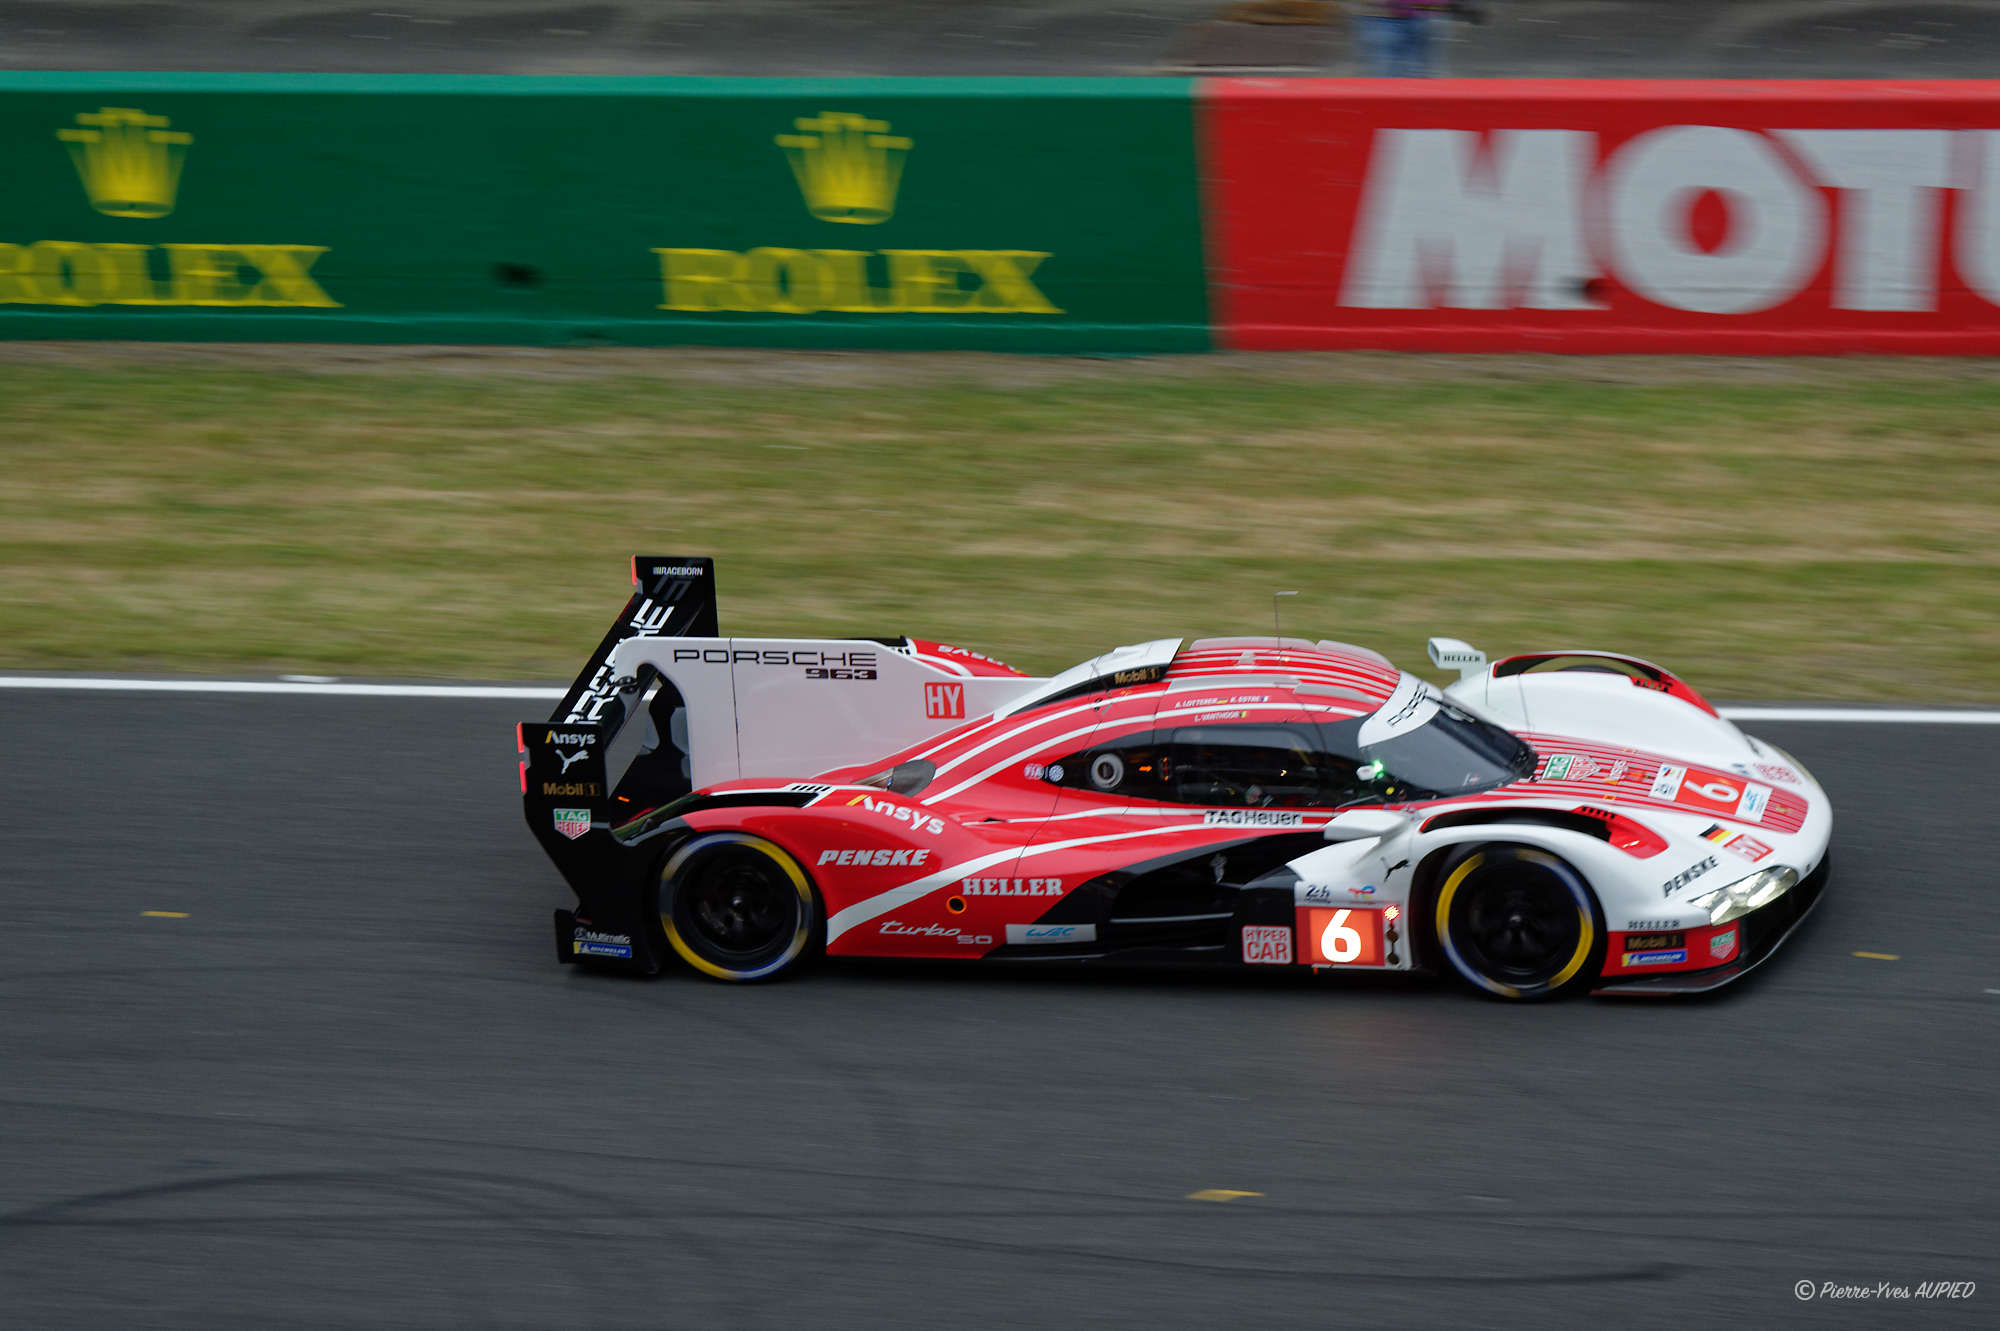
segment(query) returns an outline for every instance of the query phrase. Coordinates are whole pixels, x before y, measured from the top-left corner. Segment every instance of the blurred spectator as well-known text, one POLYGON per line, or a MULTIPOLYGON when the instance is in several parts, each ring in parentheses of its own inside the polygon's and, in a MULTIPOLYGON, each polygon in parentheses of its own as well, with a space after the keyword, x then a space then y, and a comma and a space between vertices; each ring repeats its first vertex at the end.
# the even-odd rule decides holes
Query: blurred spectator
POLYGON ((1363 0, 1358 17, 1359 34, 1369 65, 1369 72, 1376 77, 1431 77, 1435 72, 1435 47, 1434 20, 1440 16, 1458 18, 1475 24, 1483 22, 1483 12, 1465 0, 1363 0))

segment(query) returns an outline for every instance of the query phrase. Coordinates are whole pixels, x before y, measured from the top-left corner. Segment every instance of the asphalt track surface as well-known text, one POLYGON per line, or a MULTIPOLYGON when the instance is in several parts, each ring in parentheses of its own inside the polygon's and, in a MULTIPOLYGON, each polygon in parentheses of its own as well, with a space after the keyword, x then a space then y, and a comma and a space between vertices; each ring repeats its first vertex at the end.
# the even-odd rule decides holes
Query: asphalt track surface
POLYGON ((1502 1006, 1436 982, 828 965, 788 983, 732 988, 676 972, 651 981, 600 977, 555 964, 547 914, 566 897, 520 821, 511 723, 547 707, 514 701, 0 692, 0 730, 13 790, 0 816, 7 926, 0 934, 0 1318, 8 1327, 875 1326, 1993 1326, 2000 1315, 2000 1198, 1992 1133, 2000 1072, 2000 928, 1993 902, 1992 726, 1757 724, 1814 770, 1836 802, 1836 878, 1818 914, 1764 972, 1712 1001, 1502 1006), (1798 1282, 1979 1282, 1963 1302, 1797 1301, 1798 1282), (1209 1188, 1258 1195, 1192 1201, 1209 1188))

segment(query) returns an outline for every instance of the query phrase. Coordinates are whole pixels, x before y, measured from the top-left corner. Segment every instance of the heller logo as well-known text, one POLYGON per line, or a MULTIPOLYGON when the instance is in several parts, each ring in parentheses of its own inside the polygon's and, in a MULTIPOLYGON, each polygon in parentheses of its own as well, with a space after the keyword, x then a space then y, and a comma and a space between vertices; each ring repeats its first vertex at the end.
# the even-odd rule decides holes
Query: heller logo
POLYGON ((925 714, 928 719, 962 719, 966 716, 963 685, 936 683, 925 683, 924 689, 925 714))
POLYGON ((890 124, 850 113, 822 112, 819 116, 800 118, 793 122, 800 133, 775 135, 775 142, 784 149, 810 214, 822 221, 864 225, 883 223, 893 215, 905 157, 914 145, 912 139, 887 133, 890 124))
POLYGON ((190 133, 169 129, 168 117, 149 115, 138 109, 105 107, 94 113, 79 113, 76 118, 80 127, 59 129, 56 136, 66 144, 93 208, 107 216, 152 219, 166 216, 174 210, 186 147, 193 141, 190 133))

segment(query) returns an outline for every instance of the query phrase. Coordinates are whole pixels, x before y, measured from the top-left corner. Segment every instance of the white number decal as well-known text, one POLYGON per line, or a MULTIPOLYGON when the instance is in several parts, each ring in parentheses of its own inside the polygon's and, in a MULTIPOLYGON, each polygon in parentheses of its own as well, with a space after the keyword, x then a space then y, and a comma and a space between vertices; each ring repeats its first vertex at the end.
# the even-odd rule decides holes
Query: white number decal
POLYGON ((1348 908, 1335 911, 1322 933, 1320 943, 1322 954, 1332 962, 1344 963, 1353 961, 1361 955, 1363 938, 1358 931, 1347 926, 1346 922, 1351 912, 1348 908))
POLYGON ((1685 788, 1719 803, 1727 803, 1735 801, 1739 796, 1739 791, 1734 787, 1719 780, 1703 784, 1689 783, 1685 788))

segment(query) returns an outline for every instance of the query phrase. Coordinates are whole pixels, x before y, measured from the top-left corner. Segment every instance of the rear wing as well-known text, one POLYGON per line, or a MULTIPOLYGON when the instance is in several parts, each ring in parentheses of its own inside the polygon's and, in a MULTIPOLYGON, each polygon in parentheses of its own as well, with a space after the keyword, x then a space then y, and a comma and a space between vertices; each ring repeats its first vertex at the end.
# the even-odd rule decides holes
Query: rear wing
POLYGON ((904 638, 725 638, 719 635, 713 560, 703 557, 656 556, 633 559, 634 592, 548 720, 517 726, 525 816, 534 834, 575 883, 572 868, 610 851, 609 830, 700 787, 738 778, 771 778, 780 785, 843 767, 870 763, 1007 706, 1048 683, 1022 675, 975 675, 904 638))
POLYGON ((613 667, 613 654, 628 639, 656 637, 714 637, 719 631, 713 561, 710 557, 634 556, 631 562, 633 589, 625 608, 607 632, 549 720, 553 722, 605 724, 613 736, 623 726, 631 700, 644 692, 654 678, 636 674, 619 675, 613 667))

